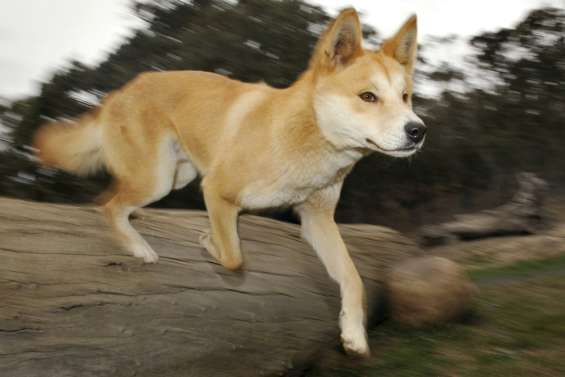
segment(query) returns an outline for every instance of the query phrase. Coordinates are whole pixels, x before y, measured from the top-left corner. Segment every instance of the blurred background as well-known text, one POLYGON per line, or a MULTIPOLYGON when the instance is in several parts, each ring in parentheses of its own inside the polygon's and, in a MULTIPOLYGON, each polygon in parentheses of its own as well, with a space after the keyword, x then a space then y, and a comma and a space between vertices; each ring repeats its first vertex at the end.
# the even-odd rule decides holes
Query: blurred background
MULTIPOLYGON (((84 179, 38 166, 29 145, 33 133, 42 122, 58 118, 72 118, 97 105, 103 97, 143 71, 189 69, 214 71, 242 81, 264 81, 278 88, 290 85, 305 68, 313 47, 326 22, 345 6, 355 6, 362 15, 367 46, 377 47, 380 41, 393 33, 412 12, 419 15, 420 40, 419 61, 417 65, 415 107, 430 129, 424 150, 410 160, 397 160, 376 154, 360 162, 346 181, 336 218, 341 222, 382 224, 409 232, 423 225, 443 221, 453 214, 489 208, 507 201, 516 189, 516 173, 530 171, 548 181, 553 205, 558 206, 565 187, 565 159, 562 154, 565 137, 565 2, 544 0, 450 2, 435 0, 370 1, 220 0, 143 0, 42 1, 20 0, 0 3, 0 177, 0 195, 31 200, 73 203, 89 202, 110 182, 105 175, 84 179)), ((204 208, 198 181, 154 204, 159 207, 204 208)), ((278 215, 291 220, 288 214, 278 215)))

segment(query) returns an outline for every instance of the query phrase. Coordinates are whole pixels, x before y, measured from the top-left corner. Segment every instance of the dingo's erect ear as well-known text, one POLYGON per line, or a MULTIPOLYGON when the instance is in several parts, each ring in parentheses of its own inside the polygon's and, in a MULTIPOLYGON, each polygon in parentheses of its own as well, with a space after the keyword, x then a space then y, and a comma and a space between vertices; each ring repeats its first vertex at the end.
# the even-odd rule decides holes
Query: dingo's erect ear
POLYGON ((320 38, 310 62, 310 67, 316 69, 320 69, 324 71, 330 71, 341 66, 347 65, 357 57, 362 54, 362 33, 360 21, 356 11, 352 8, 347 8, 340 12, 336 19, 330 24, 320 38))
POLYGON ((407 70, 412 71, 416 57, 417 43, 417 18, 415 14, 409 18, 394 36, 384 42, 381 49, 386 54, 394 58, 402 65, 406 66, 407 70))

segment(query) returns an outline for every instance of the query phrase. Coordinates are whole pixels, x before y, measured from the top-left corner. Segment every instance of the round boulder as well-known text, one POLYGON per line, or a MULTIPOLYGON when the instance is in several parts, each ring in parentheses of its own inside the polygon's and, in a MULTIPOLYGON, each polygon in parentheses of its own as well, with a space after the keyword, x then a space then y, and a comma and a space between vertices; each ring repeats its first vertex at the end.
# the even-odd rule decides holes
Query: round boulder
POLYGON ((463 268, 454 262, 442 257, 426 256, 403 261, 396 265, 390 270, 386 284, 392 319, 401 323, 413 326, 420 326, 446 322, 460 317, 470 309, 472 300, 477 291, 476 286, 468 278, 463 268))

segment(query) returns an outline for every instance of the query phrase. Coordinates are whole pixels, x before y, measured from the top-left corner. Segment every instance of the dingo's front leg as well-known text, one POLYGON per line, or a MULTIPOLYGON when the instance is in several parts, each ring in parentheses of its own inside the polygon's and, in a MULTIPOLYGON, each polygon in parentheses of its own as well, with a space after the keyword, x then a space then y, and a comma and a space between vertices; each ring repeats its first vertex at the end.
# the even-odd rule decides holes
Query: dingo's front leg
POLYGON ((312 246, 325 266, 329 274, 340 286, 342 305, 340 316, 341 338, 344 349, 349 353, 362 356, 368 356, 369 352, 365 327, 365 317, 364 294, 362 281, 351 259, 334 220, 334 212, 341 187, 340 183, 315 193, 304 203, 297 208, 301 218, 303 236, 312 246))
POLYGON ((242 261, 242 257, 237 229, 237 220, 239 208, 219 196, 211 189, 204 187, 204 193, 205 203, 210 221, 211 229, 210 233, 204 234, 200 237, 200 242, 215 259, 228 269, 235 270, 241 267, 242 261))

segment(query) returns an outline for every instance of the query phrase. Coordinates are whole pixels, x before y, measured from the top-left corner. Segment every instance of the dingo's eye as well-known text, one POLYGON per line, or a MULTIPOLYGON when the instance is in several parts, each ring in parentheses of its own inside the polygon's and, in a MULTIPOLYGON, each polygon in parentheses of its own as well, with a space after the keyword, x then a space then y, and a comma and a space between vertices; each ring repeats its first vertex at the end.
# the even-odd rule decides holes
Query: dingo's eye
POLYGON ((402 96, 403 102, 407 103, 409 98, 409 96, 407 92, 405 92, 407 91, 403 92, 402 96))
POLYGON ((364 101, 374 103, 372 102, 377 102, 378 98, 376 95, 370 92, 364 92, 359 95, 359 97, 364 101))

